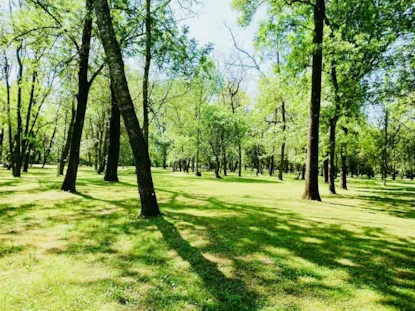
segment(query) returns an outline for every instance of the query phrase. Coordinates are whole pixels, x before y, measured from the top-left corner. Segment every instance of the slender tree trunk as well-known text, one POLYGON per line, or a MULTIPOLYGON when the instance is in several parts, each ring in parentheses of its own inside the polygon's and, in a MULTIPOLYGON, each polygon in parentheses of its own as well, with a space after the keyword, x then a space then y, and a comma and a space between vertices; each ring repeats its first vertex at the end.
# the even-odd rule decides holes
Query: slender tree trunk
POLYGON ((33 145, 29 144, 24 158, 23 172, 27 173, 28 172, 29 164, 31 156, 31 152, 32 146, 33 145))
POLYGON ((3 149, 4 135, 4 128, 2 128, 0 134, 0 163, 3 163, 3 156, 2 158, 3 153, 3 149))
POLYGON ((22 44, 20 44, 16 52, 18 64, 17 85, 18 83, 17 98, 17 127, 16 131, 15 138, 16 145, 14 151, 14 166, 13 177, 21 177, 22 155, 21 145, 22 139, 22 118, 21 114, 22 104, 22 85, 23 69, 23 65, 21 57, 22 44))
POLYGON ((13 173, 14 169, 14 165, 13 156, 14 152, 13 145, 13 133, 11 115, 11 101, 10 92, 9 71, 9 67, 7 55, 5 53, 4 58, 4 68, 3 66, 6 88, 6 99, 7 103, 6 107, 7 113, 8 131, 9 149, 9 160, 10 164, 8 168, 12 170, 13 173))
POLYGON ((312 77, 312 83, 311 100, 309 116, 309 129, 308 136, 307 159, 305 190, 303 195, 303 199, 321 201, 318 183, 318 160, 319 128, 320 111, 321 91, 322 63, 323 57, 322 48, 325 11, 325 0, 316 0, 316 4, 314 6, 314 34, 313 41, 314 45, 313 54, 312 77))
POLYGON ((242 177, 242 149, 241 142, 238 142, 238 176, 241 177, 242 177))
POLYGON ((115 182, 119 182, 117 172, 119 159, 120 147, 120 113, 113 89, 111 86, 112 106, 110 124, 110 142, 107 167, 106 173, 104 179, 106 181, 115 182))
POLYGON ((328 180, 329 186, 329 190, 332 194, 336 194, 335 185, 335 177, 336 173, 335 162, 335 156, 336 136, 336 132, 337 118, 335 117, 330 119, 330 125, 329 146, 329 157, 328 161, 329 161, 328 167, 329 171, 329 176, 328 180))
POLYGON ((347 190, 347 173, 346 154, 346 147, 342 145, 340 157, 341 159, 340 182, 340 188, 346 190, 347 190))
POLYGON ((283 170, 284 164, 285 158, 284 160, 285 152, 285 140, 286 122, 286 118, 285 103, 284 100, 281 104, 282 121, 283 123, 282 124, 283 140, 281 147, 280 162, 278 179, 282 181, 283 179, 283 170))
POLYGON ((90 44, 92 32, 92 14, 93 4, 92 0, 86 0, 86 18, 85 18, 79 58, 78 85, 77 104, 77 110, 74 123, 68 163, 68 167, 64 181, 61 188, 62 191, 76 192, 76 181, 79 161, 80 159, 80 147, 83 129, 90 86, 90 82, 88 80, 88 69, 90 49, 90 44))
POLYGON ((227 159, 226 150, 224 146, 223 151, 223 175, 226 176, 227 176, 227 159))
POLYGON ((385 186, 386 186, 387 172, 388 168, 388 147, 389 143, 388 136, 389 114, 389 111, 386 107, 384 110, 384 144, 382 152, 382 170, 381 168, 382 173, 382 177, 384 185, 385 186))
POLYGON ((56 134, 57 128, 57 120, 55 126, 55 127, 49 143, 49 145, 45 151, 45 155, 43 163, 42 168, 44 168, 46 164, 48 159, 53 145, 53 141, 56 134))
POLYGON ((215 159, 215 174, 216 178, 220 179, 221 178, 219 174, 220 164, 219 156, 216 156, 215 159))
POLYGON ((273 152, 270 159, 269 170, 269 176, 271 177, 273 175, 274 171, 274 152, 273 152))
POLYGON ((151 61, 152 30, 151 27, 152 22, 151 21, 151 0, 146 0, 146 16, 145 20, 146 36, 146 43, 145 62, 143 82, 143 134, 145 141, 148 147, 149 131, 149 120, 148 115, 149 107, 148 109, 149 103, 149 77, 151 61))
POLYGON ((328 174, 329 166, 329 162, 327 158, 325 161, 324 159, 323 166, 323 172, 324 182, 327 183, 329 182, 329 172, 328 174))
POLYGON ((101 157, 100 166, 98 172, 98 174, 100 174, 105 170, 108 152, 108 146, 109 134, 109 130, 108 126, 105 126, 104 130, 105 132, 103 142, 103 148, 101 153, 101 157))
POLYGON ((68 157, 72 139, 73 128, 76 116, 76 100, 74 96, 72 102, 71 118, 64 147, 63 148, 59 162, 59 175, 63 175, 64 171, 65 164, 68 157))
POLYGON ((134 106, 129 90, 124 68, 124 64, 121 52, 113 27, 107 0, 94 0, 98 26, 110 71, 111 80, 118 105, 126 127, 135 160, 137 181, 139 188, 141 207, 141 214, 144 216, 155 216, 160 214, 152 178, 148 148, 135 113, 134 106))
POLYGON ((29 100, 29 102, 26 115, 26 119, 24 135, 22 143, 22 148, 21 155, 22 159, 25 155, 28 142, 29 130, 29 126, 32 112, 32 108, 34 101, 35 88, 37 76, 37 71, 34 71, 32 75, 31 88, 29 100))
POLYGON ((283 179, 283 174, 284 164, 285 146, 285 142, 283 142, 281 146, 280 162, 278 174, 278 178, 281 182, 283 179))

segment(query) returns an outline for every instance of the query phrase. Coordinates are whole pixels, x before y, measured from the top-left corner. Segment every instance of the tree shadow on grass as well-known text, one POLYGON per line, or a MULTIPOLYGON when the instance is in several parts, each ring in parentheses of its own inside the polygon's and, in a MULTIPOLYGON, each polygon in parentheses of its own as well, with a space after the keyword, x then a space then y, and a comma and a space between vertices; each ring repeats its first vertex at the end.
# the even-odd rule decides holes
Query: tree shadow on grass
MULTIPOLYGON (((258 295, 250 289, 249 291, 243 281, 227 277, 224 273, 219 270, 216 264, 210 261, 204 257, 198 248, 192 247, 188 241, 181 236, 180 232, 173 223, 169 222, 165 216, 156 217, 144 222, 144 226, 147 231, 152 224, 156 226, 161 233, 168 247, 176 252, 182 259, 190 264, 191 268, 203 281, 205 289, 217 300, 208 302, 203 307, 204 310, 257 310, 256 300, 258 295)), ((111 229, 106 232, 99 231, 91 232, 82 239, 72 245, 66 252, 71 253, 89 253, 112 254, 116 252, 112 247, 117 237, 111 229), (91 239, 99 243, 90 244, 91 239)), ((122 264, 118 267, 122 269, 123 275, 136 276, 135 273, 131 273, 130 263, 138 260, 149 265, 155 263, 161 266, 169 259, 150 254, 148 256, 153 257, 131 255, 121 260, 122 264)), ((124 225, 117 222, 117 225, 110 224, 122 216, 122 212, 99 217, 108 222, 108 229, 113 227, 120 234, 136 234, 135 229, 139 227, 143 228, 143 220, 139 221, 131 221, 124 225)), ((77 192, 76 195, 85 199, 103 202, 115 205, 131 212, 134 207, 124 201, 108 200, 102 200, 91 196, 87 194, 77 192)))
MULTIPOLYGON (((161 216, 153 219, 152 220, 162 234, 169 247, 177 252, 182 259, 190 263, 192 270, 198 274, 203 281, 206 289, 216 298, 222 307, 219 308, 221 310, 256 310, 256 304, 257 294, 247 289, 245 283, 238 279, 227 278, 218 268, 216 264, 210 261, 204 257, 198 248, 191 246, 189 242, 182 237, 179 230, 171 223, 165 217, 161 216)), ((218 306, 213 305, 205 309, 217 310, 218 306)))
MULTIPOLYGON (((194 228, 204 228, 203 233, 208 235, 209 245, 200 248, 201 253, 216 253, 233 260, 239 272, 249 279, 257 279, 265 265, 260 261, 248 264, 238 258, 260 253, 270 257, 272 263, 280 269, 269 268, 276 275, 259 280, 267 289, 281 281, 284 290, 287 294, 296 296, 309 295, 322 296, 340 293, 344 297, 352 298, 354 294, 342 286, 330 286, 321 281, 323 277, 313 269, 293 267, 271 252, 269 248, 279 248, 289 251, 291 259, 301 258, 318 266, 334 270, 345 271, 351 276, 346 282, 360 289, 371 288, 382 296, 382 304, 399 308, 401 310, 410 310, 415 304, 415 295, 409 294, 415 290, 415 251, 412 241, 394 236, 385 232, 382 228, 361 226, 356 232, 345 229, 341 225, 327 224, 302 218, 298 215, 260 207, 241 204, 229 204, 213 197, 200 199, 206 200, 218 210, 236 211, 236 216, 199 217, 186 212, 189 207, 174 199, 168 204, 163 204, 168 211, 169 218, 176 223, 183 223, 181 230, 198 230, 194 228), (302 277, 313 278, 312 289, 300 285, 302 277)), ((186 197, 186 194, 172 192, 172 198, 186 197)))

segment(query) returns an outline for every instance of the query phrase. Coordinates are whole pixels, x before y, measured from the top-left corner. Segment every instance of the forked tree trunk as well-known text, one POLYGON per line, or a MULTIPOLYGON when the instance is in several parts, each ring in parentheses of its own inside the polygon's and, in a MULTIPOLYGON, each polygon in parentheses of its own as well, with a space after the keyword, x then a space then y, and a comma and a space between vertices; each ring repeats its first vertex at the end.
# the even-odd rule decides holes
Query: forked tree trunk
POLYGON ((114 182, 118 182, 118 177, 117 172, 119 159, 120 147, 120 113, 113 89, 111 86, 112 106, 110 124, 110 138, 109 147, 108 160, 106 172, 104 179, 106 181, 114 182))
POLYGON ((124 68, 124 64, 121 52, 113 27, 107 0, 94 0, 98 26, 102 44, 103 44, 110 71, 111 81, 120 111, 124 121, 133 153, 135 161, 141 206, 141 214, 144 216, 155 216, 160 214, 151 173, 150 160, 147 146, 136 115, 133 102, 130 94, 124 68))
POLYGON ((323 56, 322 49, 323 35, 325 12, 325 0, 316 0, 314 7, 314 30, 313 43, 314 43, 312 67, 312 82, 311 99, 309 115, 308 148, 307 146, 307 165, 305 183, 305 190, 303 195, 303 199, 321 201, 318 183, 318 176, 319 130, 320 111, 321 91, 322 65, 323 56))
POLYGON ((92 0, 86 0, 86 17, 84 23, 82 38, 82 43, 80 49, 79 62, 78 81, 77 110, 73 127, 72 138, 70 147, 70 151, 68 163, 68 167, 64 181, 60 190, 74 192, 76 191, 76 181, 80 155, 80 147, 83 129, 90 86, 88 79, 88 69, 90 49, 90 44, 92 32, 92 14, 93 4, 92 0))

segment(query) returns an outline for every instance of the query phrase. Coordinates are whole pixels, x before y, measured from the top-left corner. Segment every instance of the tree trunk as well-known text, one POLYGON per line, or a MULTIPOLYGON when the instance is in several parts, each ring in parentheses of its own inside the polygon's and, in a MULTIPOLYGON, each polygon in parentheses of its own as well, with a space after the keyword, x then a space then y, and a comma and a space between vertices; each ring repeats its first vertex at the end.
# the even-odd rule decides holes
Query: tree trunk
POLYGON ((227 159, 226 150, 224 146, 223 151, 223 175, 226 176, 227 176, 227 159))
POLYGON ((68 130, 65 144, 63 149, 61 155, 59 162, 59 175, 63 175, 64 171, 65 164, 68 156, 72 139, 72 136, 73 128, 76 116, 76 105, 75 96, 72 101, 72 103, 71 118, 68 130))
POLYGON ((329 160, 328 158, 329 164, 328 163, 329 167, 328 166, 329 172, 328 182, 329 184, 329 190, 332 194, 336 194, 335 185, 335 177, 336 173, 335 162, 335 156, 336 136, 336 132, 337 118, 335 117, 330 119, 330 125, 329 146, 329 160))
POLYGON ((238 145, 238 176, 241 177, 242 175, 242 151, 241 142, 239 142, 238 145))
POLYGON ((347 173, 346 154, 346 147, 342 145, 340 157, 341 159, 340 182, 340 188, 346 190, 347 190, 347 173))
POLYGON ((13 138, 12 140, 13 134, 12 135, 13 129, 12 130, 11 110, 11 101, 10 92, 11 94, 9 79, 9 68, 8 59, 6 53, 4 55, 4 65, 3 69, 4 73, 4 77, 6 86, 6 107, 7 113, 8 129, 9 151, 9 160, 10 164, 8 169, 11 169, 13 173, 14 169, 13 156, 14 152, 13 147, 13 138))
POLYGON ((24 158, 23 172, 27 173, 28 171, 30 159, 30 157, 32 147, 30 143, 27 148, 27 151, 24 158))
POLYGON ((145 60, 145 64, 143 82, 143 133, 144 139, 148 148, 149 130, 149 120, 148 116, 149 108, 148 109, 149 103, 149 77, 151 61, 151 46, 152 42, 151 23, 151 0, 146 0, 146 16, 145 20, 146 36, 146 45, 145 60))
POLYGON ((324 159, 323 166, 323 172, 324 182, 327 183, 328 183, 329 179, 329 172, 328 174, 329 166, 329 162, 327 158, 325 161, 324 159))
POLYGON ((273 175, 274 171, 274 152, 271 156, 270 160, 269 169, 269 176, 271 177, 273 175))
POLYGON ((104 179, 106 181, 115 182, 119 182, 118 178, 117 171, 119 159, 120 147, 120 113, 113 89, 111 86, 112 106, 110 124, 110 138, 108 160, 106 172, 104 179))
POLYGON ((281 146, 280 162, 279 167, 278 176, 278 178, 281 182, 283 179, 283 174, 284 164, 285 146, 285 142, 283 142, 281 146))
POLYGON ((76 182, 78 167, 80 156, 80 147, 83 129, 90 86, 90 82, 88 80, 88 69, 90 49, 90 44, 92 32, 92 13, 93 5, 92 0, 86 0, 86 17, 84 23, 82 38, 82 43, 80 48, 79 63, 78 80, 77 109, 74 123, 68 163, 68 167, 64 181, 62 185, 61 190, 65 191, 76 192, 76 182))
POLYGON ((284 164, 285 158, 284 160, 285 152, 285 141, 286 121, 286 116, 285 107, 285 103, 284 100, 281 104, 282 121, 283 123, 282 128, 283 136, 284 134, 283 141, 281 147, 280 162, 278 179, 281 181, 283 180, 283 170, 284 164))
POLYGON ((135 161, 141 206, 141 214, 144 216, 155 216, 160 214, 152 178, 148 148, 135 113, 134 106, 129 90, 124 68, 124 64, 121 52, 113 27, 107 0, 94 0, 99 31, 105 52, 110 71, 111 80, 119 108, 124 121, 129 138, 135 161))
POLYGON ((103 148, 101 154, 101 158, 100 165, 98 170, 98 174, 100 174, 105 170, 108 152, 109 129, 108 126, 105 126, 105 131, 103 144, 103 148))
POLYGON ((319 190, 318 181, 319 131, 320 108, 321 94, 322 63, 323 57, 322 48, 325 11, 325 0, 316 0, 316 4, 314 6, 314 29, 313 44, 314 42, 312 69, 312 81, 311 100, 309 116, 308 146, 307 149, 307 162, 305 189, 303 196, 303 199, 321 201, 319 190))
POLYGON ((22 155, 21 145, 22 139, 22 118, 21 114, 22 104, 22 83, 23 69, 23 65, 21 57, 22 44, 20 44, 16 52, 18 64, 17 85, 18 83, 17 98, 17 127, 15 137, 15 143, 16 143, 14 151, 14 164, 13 177, 21 177, 22 155))
POLYGON ((220 179, 221 178, 219 174, 220 164, 219 156, 216 156, 215 159, 215 174, 216 178, 220 179))
POLYGON ((301 172, 301 179, 304 180, 305 180, 306 170, 306 166, 307 165, 303 164, 301 172))

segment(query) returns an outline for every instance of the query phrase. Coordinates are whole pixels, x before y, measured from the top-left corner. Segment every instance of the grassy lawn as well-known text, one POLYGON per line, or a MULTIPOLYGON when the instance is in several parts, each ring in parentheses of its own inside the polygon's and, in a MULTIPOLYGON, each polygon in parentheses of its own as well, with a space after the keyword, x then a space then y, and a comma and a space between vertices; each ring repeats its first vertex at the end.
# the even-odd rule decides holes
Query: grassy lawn
POLYGON ((163 216, 148 220, 139 218, 138 194, 133 170, 125 169, 120 172, 120 183, 110 185, 88 168, 81 168, 77 185, 78 194, 58 192, 62 179, 56 176, 56 168, 34 168, 20 179, 13 179, 9 171, 0 169, 0 310, 252 310, 415 310, 415 182, 403 181, 390 182, 385 189, 378 180, 350 180, 348 191, 341 191, 338 196, 329 195, 325 185, 321 184, 322 203, 302 201, 303 183, 288 175, 285 182, 278 182, 276 178, 256 177, 247 172, 245 179, 232 176, 217 181, 207 172, 201 179, 188 174, 154 170, 155 185, 163 216))

